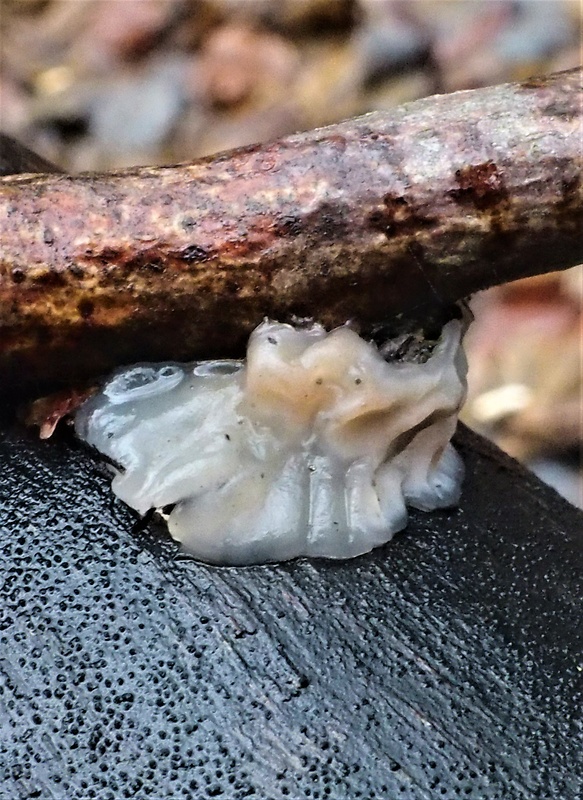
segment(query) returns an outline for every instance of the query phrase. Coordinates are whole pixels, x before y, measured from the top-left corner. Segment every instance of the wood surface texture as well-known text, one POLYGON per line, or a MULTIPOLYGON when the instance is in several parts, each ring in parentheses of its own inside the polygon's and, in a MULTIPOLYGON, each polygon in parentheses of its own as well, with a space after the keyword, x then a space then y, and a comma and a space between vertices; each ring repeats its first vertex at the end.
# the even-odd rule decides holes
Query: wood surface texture
POLYGON ((388 319, 395 328, 430 319, 435 311, 482 288, 528 275, 565 268, 583 261, 582 118, 581 69, 544 78, 435 97, 266 144, 242 148, 185 165, 133 169, 110 174, 12 176, 0 179, 0 393, 41 394, 133 361, 241 356, 250 331, 267 315, 280 321, 312 316, 331 328, 352 318, 366 326, 388 319))
POLYGON ((48 444, 5 423, 0 426, 0 793, 1 800, 88 800, 210 798, 272 800, 318 799, 445 800, 575 800, 583 794, 583 628, 583 515, 491 445, 463 428, 456 441, 469 469, 459 510, 439 513, 413 512, 409 527, 386 546, 356 560, 341 563, 301 560, 280 565, 245 568, 212 568, 177 555, 177 548, 154 527, 132 534, 135 516, 110 494, 109 483, 86 453, 60 437, 48 444))

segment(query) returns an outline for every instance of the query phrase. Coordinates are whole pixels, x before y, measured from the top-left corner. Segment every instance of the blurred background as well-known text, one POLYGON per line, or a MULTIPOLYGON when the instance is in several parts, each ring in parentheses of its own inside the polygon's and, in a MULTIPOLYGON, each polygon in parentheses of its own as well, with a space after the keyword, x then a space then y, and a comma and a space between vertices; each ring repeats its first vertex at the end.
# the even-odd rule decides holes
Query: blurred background
MULTIPOLYGON (((193 159, 227 148, 265 140, 433 94, 468 89, 576 66, 581 63, 581 3, 577 0, 0 0, 0 127, 69 171, 102 170, 141 164, 162 164, 193 159)), ((463 419, 526 464, 573 502, 583 507, 583 346, 583 271, 578 268, 484 292, 472 300, 477 319, 468 336, 470 390, 463 419)))

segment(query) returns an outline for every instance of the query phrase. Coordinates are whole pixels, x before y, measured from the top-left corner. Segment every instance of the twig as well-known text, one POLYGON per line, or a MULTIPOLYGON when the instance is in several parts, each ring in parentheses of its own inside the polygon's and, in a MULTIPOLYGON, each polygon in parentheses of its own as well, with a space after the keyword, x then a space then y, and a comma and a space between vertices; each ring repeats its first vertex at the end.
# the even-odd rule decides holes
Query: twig
POLYGON ((581 69, 543 78, 421 100, 388 112, 377 113, 268 144, 238 149, 186 165, 134 169, 108 174, 14 176, 0 179, 0 355, 1 393, 51 390, 135 360, 239 355, 252 328, 266 315, 282 321, 311 316, 331 327, 352 318, 366 325, 400 316, 402 326, 412 325, 435 310, 483 288, 533 274, 569 267, 583 261, 581 165, 582 93, 581 69))

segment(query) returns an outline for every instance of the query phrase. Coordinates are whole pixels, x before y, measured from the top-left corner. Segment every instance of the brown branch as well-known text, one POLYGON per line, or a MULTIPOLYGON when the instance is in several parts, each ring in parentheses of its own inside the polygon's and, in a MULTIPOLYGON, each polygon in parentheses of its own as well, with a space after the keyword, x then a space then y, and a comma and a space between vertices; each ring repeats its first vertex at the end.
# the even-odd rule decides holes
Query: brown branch
POLYGON ((43 391, 100 373, 119 363, 146 359, 240 355, 250 330, 266 315, 281 320, 312 315, 330 327, 352 318, 366 325, 398 315, 407 323, 485 287, 525 276, 568 267, 583 261, 581 166, 582 90, 580 69, 540 79, 430 98, 268 144, 242 148, 186 165, 74 176, 30 175, 0 179, 0 371, 3 391, 43 391))

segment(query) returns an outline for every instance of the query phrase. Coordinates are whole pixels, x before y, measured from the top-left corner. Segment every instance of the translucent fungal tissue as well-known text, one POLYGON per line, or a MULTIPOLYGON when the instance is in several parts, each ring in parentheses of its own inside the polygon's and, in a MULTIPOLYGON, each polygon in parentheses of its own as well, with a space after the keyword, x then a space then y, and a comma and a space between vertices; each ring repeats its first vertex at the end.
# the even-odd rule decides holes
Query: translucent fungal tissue
POLYGON ((77 434, 117 464, 112 488, 121 499, 142 514, 152 508, 167 510, 169 533, 197 558, 217 564, 247 564, 283 560, 303 555, 336 558, 352 558, 386 542, 407 523, 407 505, 427 511, 457 503, 464 468, 450 441, 465 394, 466 363, 461 344, 464 324, 455 319, 445 325, 440 338, 424 362, 386 361, 379 349, 346 326, 327 332, 319 325, 301 329, 266 321, 250 337, 246 361, 221 360, 186 364, 140 364, 116 373, 100 393, 84 403, 75 420, 77 434))

